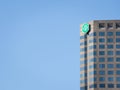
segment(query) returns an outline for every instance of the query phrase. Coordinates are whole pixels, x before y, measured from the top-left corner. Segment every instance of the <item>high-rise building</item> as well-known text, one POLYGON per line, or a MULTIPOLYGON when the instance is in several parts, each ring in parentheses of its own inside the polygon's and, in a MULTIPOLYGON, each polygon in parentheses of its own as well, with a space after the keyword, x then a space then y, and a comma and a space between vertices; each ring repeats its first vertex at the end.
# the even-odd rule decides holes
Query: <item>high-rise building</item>
POLYGON ((120 90, 120 20, 94 20, 90 22, 83 24, 80 25, 80 90, 120 90))

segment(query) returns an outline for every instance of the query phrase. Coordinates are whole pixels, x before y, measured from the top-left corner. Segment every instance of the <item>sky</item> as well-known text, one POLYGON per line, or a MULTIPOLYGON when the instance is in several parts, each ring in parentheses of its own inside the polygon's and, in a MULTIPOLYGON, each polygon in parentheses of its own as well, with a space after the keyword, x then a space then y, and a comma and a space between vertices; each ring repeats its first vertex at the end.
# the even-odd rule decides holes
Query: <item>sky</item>
POLYGON ((0 0, 0 90, 80 90, 80 54, 79 56, 80 50, 79 46, 80 40, 79 42, 80 28, 80 24, 90 22, 88 21, 95 20, 120 19, 120 0, 0 0))

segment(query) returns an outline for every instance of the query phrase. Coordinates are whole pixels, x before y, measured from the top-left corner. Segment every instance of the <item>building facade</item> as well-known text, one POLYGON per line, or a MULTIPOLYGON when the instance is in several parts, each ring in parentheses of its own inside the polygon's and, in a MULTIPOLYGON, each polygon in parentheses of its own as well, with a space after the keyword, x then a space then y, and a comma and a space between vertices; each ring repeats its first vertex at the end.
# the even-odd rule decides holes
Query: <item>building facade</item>
POLYGON ((120 20, 94 20, 90 22, 89 23, 80 25, 80 90, 120 90, 120 20))

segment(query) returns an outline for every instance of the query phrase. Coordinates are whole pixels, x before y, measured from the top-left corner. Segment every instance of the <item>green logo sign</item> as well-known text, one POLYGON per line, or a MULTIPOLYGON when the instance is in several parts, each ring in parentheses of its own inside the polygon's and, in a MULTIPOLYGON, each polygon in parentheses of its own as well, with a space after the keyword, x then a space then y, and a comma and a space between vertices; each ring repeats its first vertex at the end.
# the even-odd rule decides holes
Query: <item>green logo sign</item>
POLYGON ((82 25, 82 31, 83 33, 87 33, 89 30, 89 24, 86 23, 82 25))

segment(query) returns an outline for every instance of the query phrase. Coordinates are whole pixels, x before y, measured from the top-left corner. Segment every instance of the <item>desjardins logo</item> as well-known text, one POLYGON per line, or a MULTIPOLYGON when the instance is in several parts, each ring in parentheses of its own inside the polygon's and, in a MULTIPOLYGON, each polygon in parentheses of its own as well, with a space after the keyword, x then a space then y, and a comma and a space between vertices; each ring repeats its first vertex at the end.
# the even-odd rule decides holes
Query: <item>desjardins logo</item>
POLYGON ((90 24, 86 23, 82 25, 82 31, 83 33, 87 33, 89 30, 89 25, 90 24))

